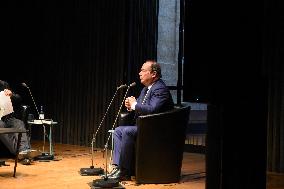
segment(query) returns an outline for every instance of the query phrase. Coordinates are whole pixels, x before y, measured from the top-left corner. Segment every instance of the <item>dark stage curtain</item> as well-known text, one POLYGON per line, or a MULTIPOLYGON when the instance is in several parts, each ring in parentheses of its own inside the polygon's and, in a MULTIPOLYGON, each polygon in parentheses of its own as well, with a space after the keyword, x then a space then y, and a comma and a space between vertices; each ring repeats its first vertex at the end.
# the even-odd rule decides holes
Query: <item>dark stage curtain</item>
MULTIPOLYGON (((65 1, 26 1, 19 4, 10 3, 1 13, 6 19, 1 32, 3 41, 1 45, 5 50, 1 58, 2 62, 6 61, 5 69, 19 72, 12 75, 7 72, 1 79, 10 81, 15 89, 23 96, 24 102, 30 106, 32 113, 36 114, 31 98, 27 90, 19 85, 24 81, 30 88, 38 106, 44 105, 45 117, 58 121, 58 125, 54 126, 53 134, 55 142, 80 145, 90 145, 93 134, 97 129, 117 86, 124 83, 129 84, 134 81, 140 84, 138 72, 144 60, 156 57, 157 21, 157 1, 146 1, 138 0, 118 1, 114 0, 104 1, 91 1, 67 0, 65 1), (15 65, 18 61, 19 67, 15 65)), ((111 128, 126 90, 120 90, 97 136, 95 146, 103 147, 109 135, 107 131, 111 128)), ((42 140, 43 135, 42 128, 32 128, 32 139, 42 140)), ((139 88, 133 88, 129 93, 134 93, 139 88)))
POLYGON ((283 118, 284 112, 284 78, 283 55, 284 51, 279 49, 277 51, 271 52, 273 55, 272 62, 276 63, 276 65, 273 65, 272 72, 270 76, 269 89, 269 104, 268 125, 268 137, 267 135, 268 143, 268 171, 284 173, 284 116, 283 118), (282 59, 279 64, 279 58, 282 59), (273 61, 278 61, 276 62, 273 61))
MULTIPOLYGON (((40 50, 40 59, 35 64, 35 75, 31 85, 39 104, 44 106, 46 117, 56 120, 59 124, 54 127, 54 132, 55 142, 80 145, 89 145, 93 134, 97 129, 117 86, 123 83, 123 65, 125 61, 125 28, 126 24, 125 19, 125 6, 124 2, 112 1, 58 1, 54 2, 38 3, 33 11, 40 15, 40 36, 37 36, 38 40, 37 45, 40 50), (40 6, 41 10, 37 10, 40 6)), ((110 111, 97 136, 95 145, 102 147, 108 136, 108 131, 111 127, 114 120, 115 114, 122 99, 122 89, 111 107, 110 111)), ((35 135, 40 135, 41 130, 35 135)))
MULTIPOLYGON (((157 51, 158 29, 158 16, 159 0, 137 0, 135 1, 129 0, 127 8, 128 12, 127 18, 128 22, 128 39, 127 44, 128 48, 127 55, 127 71, 125 76, 128 81, 134 81, 138 84, 138 88, 141 88, 140 82, 138 74, 143 63, 148 59, 157 59, 157 51)), ((137 96, 140 90, 135 90, 133 95, 137 96)))
POLYGON ((264 40, 265 46, 265 51, 264 58, 268 65, 269 77, 269 93, 268 100, 269 104, 268 125, 268 133, 267 137, 268 141, 268 155, 267 159, 268 167, 268 171, 284 173, 284 73, 284 63, 283 65, 284 57, 284 52, 283 48, 284 40, 284 36, 283 23, 283 13, 284 3, 280 1, 266 1, 265 18, 265 36, 264 40))

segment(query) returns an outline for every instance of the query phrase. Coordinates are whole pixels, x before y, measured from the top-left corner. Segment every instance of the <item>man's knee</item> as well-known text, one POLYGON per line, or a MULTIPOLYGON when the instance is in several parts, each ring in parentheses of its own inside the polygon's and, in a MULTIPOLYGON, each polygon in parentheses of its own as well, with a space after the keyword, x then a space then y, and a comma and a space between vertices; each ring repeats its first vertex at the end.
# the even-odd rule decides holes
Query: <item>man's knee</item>
POLYGON ((4 128, 5 126, 5 121, 4 123, 1 119, 0 122, 0 128, 4 128))
POLYGON ((135 137, 137 132, 137 127, 133 126, 125 128, 124 132, 126 135, 135 137))
POLYGON ((13 126, 12 127, 20 129, 25 129, 25 125, 23 121, 18 119, 14 119, 13 122, 13 126))

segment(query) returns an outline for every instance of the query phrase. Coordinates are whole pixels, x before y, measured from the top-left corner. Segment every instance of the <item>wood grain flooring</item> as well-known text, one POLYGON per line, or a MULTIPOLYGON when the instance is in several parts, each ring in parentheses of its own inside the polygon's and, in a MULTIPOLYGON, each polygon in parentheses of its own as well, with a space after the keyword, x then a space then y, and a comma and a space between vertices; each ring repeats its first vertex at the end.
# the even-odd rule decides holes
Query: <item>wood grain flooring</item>
MULTIPOLYGON (((88 168, 91 164, 91 157, 90 148, 72 145, 60 144, 55 144, 54 148, 55 150, 55 160, 47 162, 35 161, 30 165, 26 165, 18 164, 17 169, 16 178, 12 177, 13 173, 14 161, 13 159, 9 159, 5 162, 11 166, 4 166, 0 167, 0 189, 69 189, 90 189, 92 181, 101 178, 98 176, 81 176, 79 173, 80 168, 88 168)), ((133 181, 125 181, 121 182, 121 186, 128 189, 164 189, 168 188, 175 189, 181 189, 185 188, 196 189, 205 189, 205 157, 203 154, 189 153, 185 152, 183 162, 181 179, 179 183, 163 184, 142 184, 138 185, 133 181)), ((94 166, 98 168, 103 168, 105 171, 105 166, 106 160, 103 152, 99 148, 94 154, 94 166)), ((42 149, 42 143, 39 141, 32 144, 33 148, 38 149, 42 149)), ((47 145, 44 149, 48 149, 47 145)))
MULTIPOLYGON (((101 178, 98 176, 81 176, 79 173, 80 168, 88 168, 91 164, 91 148, 72 145, 60 144, 55 144, 55 160, 49 161, 47 162, 35 161, 30 165, 23 165, 19 163, 17 169, 16 178, 13 177, 14 159, 5 159, 8 166, 4 166, 0 167, 0 189, 78 189, 90 189, 92 181, 101 178)), ((205 155, 203 154, 185 152, 184 154, 181 179, 179 183, 163 184, 142 184, 138 185, 133 181, 126 181, 121 183, 121 186, 128 189, 205 189, 205 155)), ((268 172, 267 175, 267 189, 284 189, 284 174, 268 172)), ((100 148, 94 154, 94 166, 97 168, 103 168, 105 171, 105 164, 106 160, 100 148)), ((36 141, 31 145, 36 149, 42 149, 42 141, 36 141)), ((49 149, 47 143, 44 149, 49 149)))

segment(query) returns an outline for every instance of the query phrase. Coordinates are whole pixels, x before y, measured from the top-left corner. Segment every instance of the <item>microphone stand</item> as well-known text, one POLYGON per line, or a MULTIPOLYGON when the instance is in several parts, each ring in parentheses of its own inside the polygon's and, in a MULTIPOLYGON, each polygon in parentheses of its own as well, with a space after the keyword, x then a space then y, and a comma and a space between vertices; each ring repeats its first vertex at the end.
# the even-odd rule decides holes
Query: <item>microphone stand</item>
MULTIPOLYGON (((44 152, 45 141, 46 133, 46 129, 44 123, 42 119, 38 119, 40 120, 44 130, 43 145, 43 149, 42 154, 35 157, 34 159, 37 160, 52 160, 54 159, 54 155, 52 155, 46 152, 44 152)), ((29 93, 31 97, 37 113, 39 117, 39 113, 40 114, 36 104, 33 96, 29 87, 26 83, 22 83, 22 86, 28 89, 29 93)))
MULTIPOLYGON (((105 149, 104 149, 106 153, 105 158, 106 162, 105 167, 105 174, 103 179, 99 179, 93 180, 93 185, 94 187, 109 188, 118 187, 119 185, 119 181, 115 179, 112 179, 108 178, 107 173, 107 159, 108 159, 107 155, 108 143, 112 133, 110 133, 108 137, 105 145, 105 149)), ((136 83, 134 81, 133 83, 129 85, 125 94, 122 102, 120 106, 119 110, 117 114, 114 122, 112 126, 112 130, 113 130, 116 124, 121 111, 123 105, 127 95, 130 88, 131 87, 136 85, 136 83)))
POLYGON ((103 117, 95 133, 93 136, 91 143, 91 150, 92 156, 91 160, 92 164, 91 164, 90 168, 81 168, 80 170, 80 174, 83 176, 91 176, 96 175, 103 174, 103 169, 101 168, 94 168, 93 161, 94 163, 94 142, 96 141, 96 137, 98 132, 100 129, 102 124, 105 119, 106 116, 113 101, 119 89, 126 87, 128 86, 126 85, 122 85, 118 87, 117 88, 111 100, 103 117))

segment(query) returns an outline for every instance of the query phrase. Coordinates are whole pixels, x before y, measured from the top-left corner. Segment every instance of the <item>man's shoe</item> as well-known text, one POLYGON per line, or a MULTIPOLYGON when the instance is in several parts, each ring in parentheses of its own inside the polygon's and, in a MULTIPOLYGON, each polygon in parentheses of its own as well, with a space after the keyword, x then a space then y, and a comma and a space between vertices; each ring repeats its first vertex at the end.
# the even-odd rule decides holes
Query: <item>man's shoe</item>
POLYGON ((118 167, 114 167, 110 173, 106 175, 108 176, 108 177, 113 175, 114 174, 118 171, 119 171, 119 168, 118 167))
MULTIPOLYGON (((108 177, 112 176, 113 175, 118 171, 120 170, 118 169, 120 168, 117 167, 113 168, 111 172, 107 174, 107 177, 108 177)), ((101 178, 103 178, 103 180, 106 176, 105 175, 101 175, 101 178)))
POLYGON ((27 158, 20 161, 20 163, 24 165, 31 165, 31 161, 33 161, 27 158))
POLYGON ((24 151, 19 152, 18 157, 19 160, 28 159, 32 159, 41 154, 38 150, 34 150, 28 149, 26 150, 22 150, 24 151))
POLYGON ((114 174, 108 177, 110 179, 114 179, 120 181, 124 181, 131 180, 131 177, 125 173, 127 172, 125 171, 120 170, 122 169, 118 169, 114 174))
POLYGON ((33 159, 38 156, 42 154, 39 150, 35 150, 31 149, 30 151, 29 149, 29 158, 33 159))
POLYGON ((20 151, 18 154, 18 159, 20 160, 24 160, 22 159, 28 158, 28 152, 29 154, 28 150, 22 150, 24 151, 20 151))

